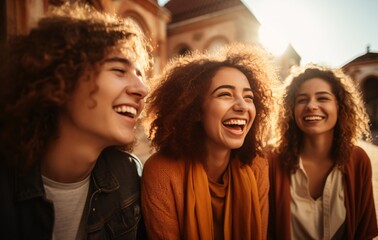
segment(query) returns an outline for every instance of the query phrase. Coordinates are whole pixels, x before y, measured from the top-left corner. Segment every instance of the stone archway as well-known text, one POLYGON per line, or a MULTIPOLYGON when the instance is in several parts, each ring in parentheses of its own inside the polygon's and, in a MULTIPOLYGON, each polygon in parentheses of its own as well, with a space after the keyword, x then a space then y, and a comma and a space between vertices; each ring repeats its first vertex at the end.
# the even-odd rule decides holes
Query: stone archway
POLYGON ((371 127, 373 138, 373 142, 378 145, 378 90, 378 76, 369 76, 362 81, 362 86, 363 96, 366 106, 367 112, 368 112, 371 123, 371 127))
POLYGON ((183 43, 179 44, 175 47, 173 52, 170 57, 173 58, 171 57, 181 56, 185 55, 191 52, 192 51, 191 47, 187 44, 186 43, 183 43))

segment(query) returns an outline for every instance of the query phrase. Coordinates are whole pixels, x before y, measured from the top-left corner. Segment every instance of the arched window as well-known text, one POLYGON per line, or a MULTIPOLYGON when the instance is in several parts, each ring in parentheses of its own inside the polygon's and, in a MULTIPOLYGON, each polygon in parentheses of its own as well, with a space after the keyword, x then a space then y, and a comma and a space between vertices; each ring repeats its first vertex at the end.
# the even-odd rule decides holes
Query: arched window
POLYGON ((187 44, 183 43, 178 45, 174 48, 175 50, 173 52, 173 53, 171 57, 182 56, 187 54, 191 52, 192 50, 187 44))
POLYGON ((378 90, 378 77, 376 76, 372 76, 367 78, 363 81, 362 89, 364 94, 364 100, 366 105, 366 109, 369 115, 369 116, 371 123, 371 127, 373 138, 373 140, 377 145, 378 143, 378 93, 377 88, 378 90))
POLYGON ((128 20, 129 18, 139 29, 139 30, 145 34, 146 34, 145 30, 143 26, 138 19, 133 16, 126 16, 128 20))
POLYGON ((190 53, 191 50, 187 47, 183 47, 179 49, 178 54, 179 55, 185 55, 189 53, 190 53))

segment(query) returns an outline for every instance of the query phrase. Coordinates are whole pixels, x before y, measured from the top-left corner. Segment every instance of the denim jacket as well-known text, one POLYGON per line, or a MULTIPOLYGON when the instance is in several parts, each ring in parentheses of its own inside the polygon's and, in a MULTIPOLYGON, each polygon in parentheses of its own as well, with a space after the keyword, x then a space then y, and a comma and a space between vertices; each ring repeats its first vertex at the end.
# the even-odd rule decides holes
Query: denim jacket
MULTIPOLYGON (((140 188, 141 162, 133 156, 113 148, 107 148, 101 153, 91 174, 90 183, 83 219, 84 239, 144 239, 146 235, 141 213, 140 200, 140 188)), ((5 239, 52 239, 54 220, 54 210, 53 203, 46 199, 39 165, 25 175, 20 175, 14 169, 7 167, 1 161, 0 172, 0 238, 5 239)))

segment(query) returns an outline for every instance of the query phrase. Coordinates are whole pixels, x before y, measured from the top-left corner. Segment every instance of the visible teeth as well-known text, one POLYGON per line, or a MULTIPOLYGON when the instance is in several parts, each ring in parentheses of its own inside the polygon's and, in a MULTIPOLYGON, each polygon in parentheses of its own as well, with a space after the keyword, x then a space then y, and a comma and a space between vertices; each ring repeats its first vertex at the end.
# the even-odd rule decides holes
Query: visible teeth
POLYGON ((132 115, 136 115, 137 114, 137 110, 135 108, 128 106, 123 105, 121 106, 117 106, 113 108, 117 113, 128 113, 132 115))
POLYGON ((242 120, 230 119, 232 120, 228 120, 223 123, 226 125, 242 125, 242 126, 246 125, 246 120, 242 120))
POLYGON ((323 118, 319 116, 308 116, 310 117, 305 117, 305 120, 308 121, 320 120, 323 118))

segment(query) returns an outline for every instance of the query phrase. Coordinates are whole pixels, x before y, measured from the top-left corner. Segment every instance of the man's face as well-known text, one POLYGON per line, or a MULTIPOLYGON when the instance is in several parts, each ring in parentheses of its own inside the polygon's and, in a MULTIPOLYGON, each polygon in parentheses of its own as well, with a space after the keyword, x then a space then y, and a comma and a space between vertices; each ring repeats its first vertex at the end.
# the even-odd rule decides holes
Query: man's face
POLYGON ((106 57, 100 67, 99 73, 92 79, 89 80, 81 79, 69 102, 68 102, 66 111, 62 114, 60 125, 62 131, 71 131, 73 137, 81 138, 101 148, 113 145, 125 145, 133 143, 135 139, 135 130, 138 118, 144 106, 144 99, 147 94, 147 89, 142 80, 142 75, 136 64, 130 60, 122 53, 113 53, 106 57))

